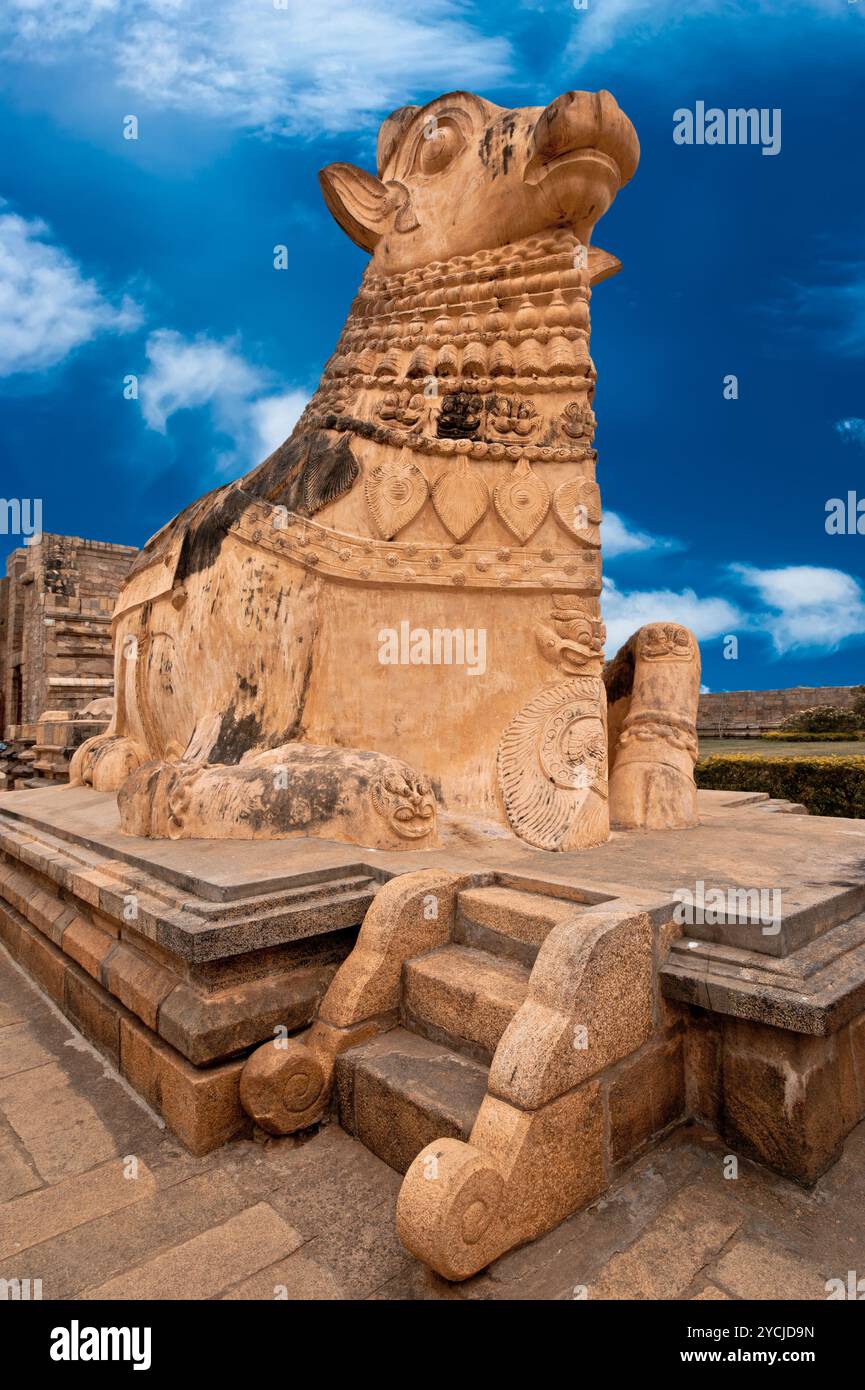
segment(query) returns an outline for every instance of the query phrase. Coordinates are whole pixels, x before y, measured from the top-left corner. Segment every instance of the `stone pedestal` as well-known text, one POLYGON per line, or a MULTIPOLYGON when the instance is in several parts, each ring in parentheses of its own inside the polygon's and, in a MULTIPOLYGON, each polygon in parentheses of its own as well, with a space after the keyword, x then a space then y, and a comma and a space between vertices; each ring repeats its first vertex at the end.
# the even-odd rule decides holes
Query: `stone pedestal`
POLYGON ((308 1023, 338 964, 348 952, 376 887, 374 873, 319 845, 306 851, 303 866, 285 850, 278 856, 256 846, 141 842, 119 835, 115 798, 74 788, 45 790, 0 797, 0 939, 12 955, 195 1152, 204 1152, 251 1126, 237 1099, 243 1054, 279 1029, 291 1032, 308 1023))
MULTIPOLYGON (((689 1100, 692 1112, 721 1133, 734 1152, 745 1154, 798 1181, 810 1184, 838 1157, 845 1137, 865 1115, 865 918, 862 886, 839 887, 836 898, 807 907, 784 924, 784 933, 769 939, 780 944, 772 953, 729 944, 722 939, 711 943, 689 934, 674 943, 660 975, 665 997, 686 1004, 689 1100)), ((728 935, 741 939, 743 926, 731 923, 728 935)))
MULTIPOLYGON (((491 1251, 538 1233, 598 1193, 671 1127, 693 1116, 719 1131, 734 1152, 809 1184, 835 1159, 845 1136, 865 1113, 865 901, 860 822, 791 815, 760 794, 699 792, 699 826, 676 832, 616 832, 603 847, 551 856, 504 837, 464 848, 440 847, 422 857, 321 841, 153 841, 122 835, 114 796, 71 786, 0 796, 0 939, 19 963, 160 1114, 188 1148, 201 1153, 251 1129, 253 1118, 279 1134, 334 1117, 408 1177, 401 1228, 410 1247, 436 1263, 418 1232, 430 1215, 414 1198, 433 1188, 416 1177, 431 1146, 447 1156, 443 1172, 456 1194, 480 1185, 504 1216, 489 1237, 491 1251), (723 893, 723 918, 677 922, 688 894, 708 905, 723 893), (769 920, 743 920, 738 907, 759 905, 761 889, 769 920), (571 1109, 591 1143, 571 1144, 571 1109), (425 912, 431 884, 439 916, 425 912)), ((442 1268, 461 1278, 473 1257, 451 1250, 442 1268)))

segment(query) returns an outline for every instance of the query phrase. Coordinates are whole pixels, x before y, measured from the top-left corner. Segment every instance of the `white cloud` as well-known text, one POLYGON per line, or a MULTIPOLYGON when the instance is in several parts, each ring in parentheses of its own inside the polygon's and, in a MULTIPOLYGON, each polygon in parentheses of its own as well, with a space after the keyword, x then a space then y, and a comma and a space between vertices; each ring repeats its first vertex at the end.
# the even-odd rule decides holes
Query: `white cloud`
POLYGON ((44 29, 34 22, 32 1, 16 0, 0 24, 11 40, 13 53, 41 60, 70 57, 69 38, 87 28, 90 58, 113 69, 116 81, 151 105, 217 117, 237 126, 290 133, 351 132, 368 125, 370 116, 403 104, 418 92, 493 85, 511 76, 511 50, 501 34, 483 35, 468 22, 459 0, 425 0, 423 5, 408 8, 402 0, 281 0, 207 0, 141 0, 132 12, 98 0, 52 0, 43 9, 60 11, 60 19, 44 29))
POLYGON ((5 28, 13 40, 17 40, 22 50, 32 47, 33 55, 37 58, 46 52, 46 45, 89 33, 109 14, 117 9, 118 0, 6 0, 5 20, 0 20, 0 32, 5 28))
POLYGON ((783 301, 769 309, 786 330, 792 320, 801 330, 818 339, 820 346, 836 354, 856 356, 865 353, 865 262, 846 262, 816 266, 813 278, 808 284, 791 284, 783 301))
POLYGON ((139 404, 148 427, 165 434, 168 420, 179 411, 208 408, 216 428, 233 439, 237 452, 220 454, 219 471, 228 472, 244 461, 259 462, 289 435, 309 396, 299 388, 274 393, 271 373, 249 362, 241 351, 237 337, 220 341, 202 334, 190 340, 174 330, 160 329, 150 334, 145 348, 149 367, 139 377, 139 404))
POLYGON ((865 419, 854 417, 848 417, 835 422, 835 430, 845 442, 856 443, 865 447, 865 419))
POLYGON ((252 421, 255 431, 259 457, 266 457, 290 435, 309 399, 309 393, 299 389, 294 389, 278 395, 265 397, 253 403, 251 410, 252 421))
POLYGON ((104 296, 95 281, 86 278, 77 262, 48 239, 48 228, 42 221, 0 211, 0 376, 45 370, 60 363, 69 353, 103 333, 125 333, 138 326, 141 312, 127 296, 116 307, 104 296))
POLYGON ((764 569, 744 564, 730 565, 731 573, 744 585, 755 593, 765 609, 752 618, 752 626, 759 626, 771 636, 777 655, 783 655, 796 650, 809 649, 830 652, 836 650, 847 639, 865 634, 865 593, 857 579, 841 570, 814 566, 789 566, 776 569, 764 569))
POLYGON ((656 536, 634 527, 619 514, 611 511, 604 511, 601 529, 602 546, 605 560, 628 554, 663 551, 669 552, 683 549, 682 543, 674 539, 656 536))
POLYGON ((691 629, 701 642, 732 632, 743 624, 742 615, 736 607, 721 597, 699 597, 692 588, 683 590, 623 591, 606 576, 603 588, 602 611, 607 630, 607 652, 612 657, 629 637, 646 623, 664 621, 680 623, 691 629))
POLYGON ((239 353, 236 340, 217 341, 202 335, 189 341, 176 331, 161 329, 151 334, 145 346, 149 367, 140 377, 139 390, 142 413, 149 427, 164 433, 168 419, 178 411, 211 405, 218 428, 234 434, 240 420, 248 411, 250 397, 259 394, 265 386, 265 376, 239 353))
POLYGON ((663 33, 667 46, 673 29, 687 27, 691 36, 696 20, 721 19, 739 33, 749 21, 763 17, 788 22, 796 15, 812 15, 834 19, 845 16, 849 7, 834 0, 690 0, 686 6, 679 0, 606 0, 597 4, 592 0, 587 9, 575 15, 574 32, 567 56, 584 60, 611 49, 629 39, 645 43, 663 33))

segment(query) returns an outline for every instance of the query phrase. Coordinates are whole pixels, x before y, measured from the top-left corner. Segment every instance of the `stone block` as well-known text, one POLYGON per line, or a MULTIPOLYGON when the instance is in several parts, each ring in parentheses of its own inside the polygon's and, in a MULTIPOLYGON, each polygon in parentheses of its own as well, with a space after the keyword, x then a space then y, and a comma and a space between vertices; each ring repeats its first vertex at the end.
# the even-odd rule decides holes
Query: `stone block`
POLYGON ((687 1016, 684 1037, 684 1049, 686 1108, 689 1115, 716 1129, 720 1126, 722 1102, 722 1078, 721 1074, 722 1040, 721 1030, 710 1016, 691 1009, 687 1016))
POLYGON ((156 1030, 160 1005, 177 985, 178 981, 175 974, 127 944, 121 943, 115 945, 101 964, 100 979, 105 988, 150 1028, 156 1030))
POLYGON ((117 945, 114 938, 78 914, 64 931, 61 943, 63 952, 73 960, 95 980, 100 981, 102 964, 108 954, 117 945))
POLYGON ((743 1222, 744 1213, 723 1196, 699 1181, 688 1186, 669 1202, 649 1228, 625 1249, 612 1257, 588 1290, 590 1299, 625 1301, 638 1300, 665 1300, 681 1298, 693 1280, 725 1245, 743 1222))
POLYGON ((177 984, 159 1006, 156 1032, 195 1065, 202 1065, 229 1057, 272 1036, 277 1025, 293 1033, 310 1022, 334 972, 333 966, 299 968, 210 994, 200 994, 184 983, 177 984))
POLYGON ((19 951, 20 963, 54 1001, 61 1004, 64 996, 64 985, 66 966, 63 954, 31 926, 22 923, 19 951))
POLYGON ((746 1300, 799 1301, 825 1300, 827 1275, 831 1276, 835 1267, 824 1270, 817 1265, 809 1263, 793 1253, 776 1247, 764 1241, 741 1239, 725 1252, 713 1270, 713 1277, 738 1298, 746 1300))
POLYGON ((206 1069, 196 1069, 129 1015, 123 1015, 120 1021, 120 1064, 123 1075, 164 1118, 171 1129, 194 1154, 206 1153, 238 1134, 250 1132, 251 1124, 239 1102, 239 1082, 243 1061, 230 1062, 206 1069))
POLYGON ((336 1086, 341 1124, 397 1172, 405 1172, 417 1154, 428 1144, 440 1138, 467 1139, 486 1091, 486 1070, 470 1060, 401 1028, 393 1030, 341 1054, 336 1063, 336 1086))
POLYGON ((845 1119, 835 1040, 787 1033, 760 1025, 738 1023, 725 1029, 722 1069, 723 1081, 723 1135, 739 1151, 802 1183, 811 1184, 838 1157, 845 1135, 845 1119))
POLYGON ((611 1164, 618 1164, 632 1157, 655 1137, 685 1115, 685 1093, 682 1037, 675 1036, 663 1040, 651 1041, 638 1053, 619 1064, 606 1082, 609 1123, 609 1150, 611 1164))
POLYGON ((142 1160, 138 1161, 134 1177, 128 1176, 129 1170, 125 1159, 109 1161, 89 1171, 71 1177, 57 1184, 26 1195, 0 1212, 0 1258, 17 1253, 152 1196, 156 1188, 153 1176, 142 1160))
POLYGON ((102 988, 79 969, 68 964, 65 974, 65 988, 63 1008, 73 1025, 102 1052, 118 1065, 120 1052, 119 1039, 119 1014, 115 1004, 102 988))
POLYGON ((461 1051, 465 1051, 488 1064, 503 1033, 526 996, 529 974, 527 967, 515 961, 502 960, 481 951, 450 944, 406 963, 403 976, 401 1012, 415 1029, 432 1037, 446 1036, 461 1051))

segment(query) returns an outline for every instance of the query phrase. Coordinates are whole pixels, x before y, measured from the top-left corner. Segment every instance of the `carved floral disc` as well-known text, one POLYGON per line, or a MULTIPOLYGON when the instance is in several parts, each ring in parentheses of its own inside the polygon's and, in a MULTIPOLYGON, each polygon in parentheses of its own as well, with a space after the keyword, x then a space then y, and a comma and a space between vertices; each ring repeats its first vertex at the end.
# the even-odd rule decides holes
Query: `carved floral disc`
POLYGON ((542 690, 519 711, 504 732, 498 748, 498 778, 508 819, 516 835, 538 848, 554 851, 600 843, 608 837, 606 729, 602 683, 598 677, 577 677, 542 690))
POLYGON ((499 483, 494 490, 493 499, 497 512, 510 531, 524 544, 537 530, 546 516, 550 506, 550 493, 548 488, 534 472, 527 459, 521 458, 508 478, 499 483))

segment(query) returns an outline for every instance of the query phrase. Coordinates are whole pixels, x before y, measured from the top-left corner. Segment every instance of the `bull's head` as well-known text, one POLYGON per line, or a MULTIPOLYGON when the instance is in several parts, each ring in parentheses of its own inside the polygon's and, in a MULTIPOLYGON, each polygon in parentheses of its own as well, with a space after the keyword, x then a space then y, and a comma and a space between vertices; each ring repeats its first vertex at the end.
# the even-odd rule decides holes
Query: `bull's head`
POLYGON ((359 245, 372 253, 377 272, 386 275, 504 245, 555 227, 570 227, 587 246, 593 227, 637 168, 640 148, 634 128, 610 93, 567 92, 547 106, 506 110, 464 91, 446 94, 421 107, 401 107, 383 122, 378 136, 378 179, 355 166, 336 162, 321 171, 320 179, 327 206, 347 234, 359 245))

